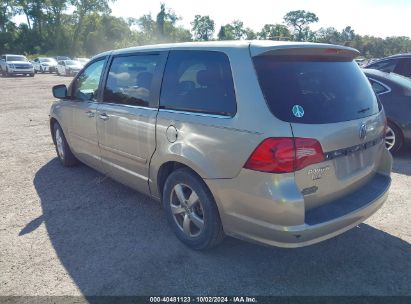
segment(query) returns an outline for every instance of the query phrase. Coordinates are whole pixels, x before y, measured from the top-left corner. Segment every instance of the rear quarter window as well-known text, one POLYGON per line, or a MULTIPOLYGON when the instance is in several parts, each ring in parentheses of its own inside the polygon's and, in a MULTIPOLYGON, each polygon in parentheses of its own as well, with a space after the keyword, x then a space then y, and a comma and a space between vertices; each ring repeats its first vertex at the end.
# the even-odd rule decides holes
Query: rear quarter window
POLYGON ((354 61, 338 61, 321 58, 313 58, 278 56, 258 56, 253 59, 259 82, 269 108, 276 117, 284 121, 297 123, 318 124, 333 123, 358 119, 378 113, 380 109, 377 99, 367 79, 358 66, 354 61))
POLYGON ((232 74, 229 61, 227 55, 221 52, 211 51, 171 51, 169 55, 164 74, 160 100, 160 107, 166 109, 213 114, 228 116, 234 116, 236 112, 236 104, 232 74))

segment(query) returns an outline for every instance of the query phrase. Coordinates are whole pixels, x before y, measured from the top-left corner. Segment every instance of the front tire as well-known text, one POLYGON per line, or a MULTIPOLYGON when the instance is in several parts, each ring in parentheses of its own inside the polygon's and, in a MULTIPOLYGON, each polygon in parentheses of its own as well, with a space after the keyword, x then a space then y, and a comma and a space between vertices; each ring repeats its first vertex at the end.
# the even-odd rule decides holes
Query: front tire
POLYGON ((171 173, 167 179, 164 186, 162 200, 167 219, 172 229, 179 240, 189 247, 196 250, 202 250, 211 248, 219 244, 224 239, 224 233, 217 206, 215 202, 212 194, 202 179, 193 172, 187 168, 181 168, 171 173))
POLYGON ((389 121, 387 127, 385 138, 385 144, 387 149, 392 153, 399 151, 403 144, 403 139, 401 131, 396 125, 389 121))
POLYGON ((78 164, 78 161, 71 151, 71 150, 67 142, 63 132, 62 129, 58 123, 55 123, 53 127, 53 134, 56 151, 58 157, 62 165, 66 167, 70 167, 75 165, 78 164))

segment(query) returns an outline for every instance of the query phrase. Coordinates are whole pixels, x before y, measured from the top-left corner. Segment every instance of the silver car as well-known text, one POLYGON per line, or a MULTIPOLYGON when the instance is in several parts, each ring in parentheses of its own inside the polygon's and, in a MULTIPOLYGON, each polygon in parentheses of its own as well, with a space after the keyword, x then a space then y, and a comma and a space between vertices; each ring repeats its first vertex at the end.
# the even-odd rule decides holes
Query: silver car
POLYGON ((182 242, 194 249, 205 249, 215 246, 227 235, 255 242, 282 247, 299 247, 319 242, 340 234, 359 224, 379 209, 386 199, 391 181, 392 157, 383 144, 386 125, 385 114, 368 81, 354 60, 359 52, 347 47, 324 44, 260 41, 238 41, 155 45, 105 52, 94 57, 74 79, 68 88, 64 85, 54 86, 53 93, 58 100, 51 107, 50 126, 58 157, 65 167, 81 162, 126 185, 161 201, 171 228, 182 242))

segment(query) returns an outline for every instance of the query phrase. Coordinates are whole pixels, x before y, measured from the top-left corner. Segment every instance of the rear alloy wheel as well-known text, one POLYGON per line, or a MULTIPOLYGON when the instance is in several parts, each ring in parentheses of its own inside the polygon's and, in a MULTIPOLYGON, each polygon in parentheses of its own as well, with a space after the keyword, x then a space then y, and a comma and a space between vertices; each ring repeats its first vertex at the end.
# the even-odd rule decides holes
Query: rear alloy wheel
POLYGON ((385 143, 386 147, 390 152, 394 152, 398 151, 401 147, 403 142, 401 132, 397 126, 390 122, 388 122, 388 123, 385 136, 385 143))
POLYGON ((207 249, 214 247, 222 241, 224 237, 223 229, 218 210, 213 197, 207 186, 201 178, 187 168, 181 168, 171 173, 165 182, 163 193, 163 205, 166 213, 167 219, 177 237, 186 245, 191 248, 196 250, 207 249))

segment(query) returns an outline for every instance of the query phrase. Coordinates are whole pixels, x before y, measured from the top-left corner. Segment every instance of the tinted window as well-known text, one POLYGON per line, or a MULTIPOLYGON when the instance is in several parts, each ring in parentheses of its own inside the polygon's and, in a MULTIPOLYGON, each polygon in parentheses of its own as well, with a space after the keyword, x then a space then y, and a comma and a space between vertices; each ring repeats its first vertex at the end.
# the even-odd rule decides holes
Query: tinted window
POLYGON ((258 56, 253 59, 262 91, 270 109, 275 116, 284 121, 302 123, 332 123, 357 119, 378 113, 379 109, 376 97, 367 79, 358 66, 354 61, 321 61, 317 58, 308 61, 304 58, 272 56, 258 56))
POLYGON ((397 59, 389 59, 391 60, 386 60, 374 63, 367 67, 368 68, 380 70, 384 72, 389 72, 387 73, 393 72, 396 67, 396 65, 398 61, 397 59))
POLYGON ((388 89, 386 87, 379 83, 375 81, 370 79, 371 80, 369 80, 375 93, 377 94, 381 94, 382 93, 388 92, 388 89))
POLYGON ((104 64, 104 59, 91 63, 75 80, 73 86, 73 96, 77 99, 85 101, 86 100, 94 100, 97 98, 100 79, 102 72, 104 64))
POLYGON ((160 104, 162 108, 222 115, 235 115, 236 111, 236 105, 233 81, 228 57, 224 53, 209 51, 172 51, 169 55, 163 79, 163 84, 161 93, 160 104))
POLYGON ((159 63, 160 57, 159 55, 133 55, 135 56, 118 57, 114 58, 111 65, 104 92, 104 101, 114 103, 141 106, 149 106, 150 97, 152 92, 152 82, 155 70, 159 63))
POLYGON ((403 75, 407 77, 411 77, 411 59, 409 58, 405 58, 407 59, 400 59, 396 67, 395 72, 401 75, 403 75))

